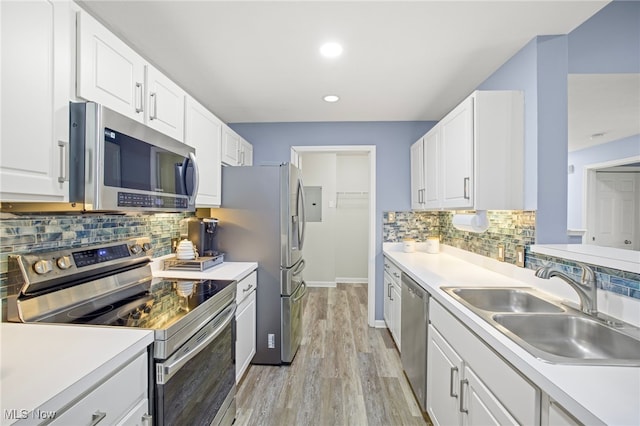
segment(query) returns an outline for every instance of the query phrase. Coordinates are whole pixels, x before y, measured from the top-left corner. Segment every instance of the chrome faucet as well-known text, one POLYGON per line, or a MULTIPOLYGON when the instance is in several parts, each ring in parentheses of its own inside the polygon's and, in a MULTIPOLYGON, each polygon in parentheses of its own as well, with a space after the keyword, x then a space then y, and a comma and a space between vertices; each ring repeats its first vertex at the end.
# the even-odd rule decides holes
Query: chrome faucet
POLYGON ((554 277, 560 278, 572 287, 577 293, 579 297, 581 311, 592 316, 597 316, 597 286, 595 273, 590 267, 584 264, 577 262, 578 266, 582 268, 581 282, 577 282, 572 278, 561 271, 548 266, 537 269, 535 275, 540 278, 547 279, 554 277))

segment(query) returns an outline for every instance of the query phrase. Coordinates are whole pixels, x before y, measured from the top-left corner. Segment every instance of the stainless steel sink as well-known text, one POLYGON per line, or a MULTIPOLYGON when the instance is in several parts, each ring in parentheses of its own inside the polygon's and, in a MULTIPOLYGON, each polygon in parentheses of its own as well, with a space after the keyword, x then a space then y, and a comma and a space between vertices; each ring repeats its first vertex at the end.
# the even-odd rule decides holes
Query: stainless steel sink
POLYGON ((496 312, 564 312, 565 310, 560 306, 543 299, 535 294, 535 289, 526 287, 518 288, 476 287, 468 288, 445 288, 446 291, 467 306, 474 307, 485 311, 496 312))
POLYGON ((443 287, 442 290, 467 307, 494 327, 537 358, 546 362, 562 364, 575 364, 640 366, 640 329, 629 324, 607 322, 605 319, 592 317, 560 302, 533 288, 527 287, 443 287))
POLYGON ((564 314, 494 314, 492 318, 498 325, 504 328, 503 332, 534 355, 544 360, 559 363, 594 363, 612 365, 640 365, 640 341, 620 332, 615 329, 596 320, 582 315, 564 314))

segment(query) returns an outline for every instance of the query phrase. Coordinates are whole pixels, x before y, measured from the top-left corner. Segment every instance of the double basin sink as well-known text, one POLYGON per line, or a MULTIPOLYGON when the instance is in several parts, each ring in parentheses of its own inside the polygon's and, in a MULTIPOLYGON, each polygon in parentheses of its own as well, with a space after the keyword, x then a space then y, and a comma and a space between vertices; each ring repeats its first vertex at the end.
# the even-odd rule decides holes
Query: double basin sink
POLYGON ((549 298, 543 293, 528 287, 443 287, 442 289, 534 356, 546 362, 562 364, 581 364, 631 366, 640 366, 640 330, 630 325, 590 316, 549 298))

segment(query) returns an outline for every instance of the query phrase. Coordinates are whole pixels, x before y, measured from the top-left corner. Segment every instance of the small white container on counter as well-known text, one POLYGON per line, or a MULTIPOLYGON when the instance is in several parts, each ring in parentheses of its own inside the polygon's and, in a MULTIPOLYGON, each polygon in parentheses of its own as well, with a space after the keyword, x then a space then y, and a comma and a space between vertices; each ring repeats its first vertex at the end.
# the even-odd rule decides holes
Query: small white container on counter
POLYGON ((434 254, 439 253, 440 245, 439 237, 428 237, 426 243, 426 252, 429 253, 434 254))
POLYGON ((415 252, 415 240, 413 239, 403 239, 403 251, 407 253, 410 253, 415 252))

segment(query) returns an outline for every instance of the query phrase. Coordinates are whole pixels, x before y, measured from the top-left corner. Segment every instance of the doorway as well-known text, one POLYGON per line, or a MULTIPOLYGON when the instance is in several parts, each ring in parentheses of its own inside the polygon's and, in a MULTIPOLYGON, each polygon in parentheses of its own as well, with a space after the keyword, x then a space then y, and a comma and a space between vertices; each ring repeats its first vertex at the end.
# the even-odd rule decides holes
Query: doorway
POLYGON ((633 157, 585 167, 585 222, 587 226, 586 243, 601 246, 640 251, 640 227, 638 223, 640 216, 640 157, 633 157))
POLYGON ((338 282, 363 282, 367 283, 368 305, 368 326, 375 327, 375 249, 376 245, 375 222, 375 146, 355 145, 357 146, 292 146, 291 151, 291 162, 301 168, 305 186, 313 192, 314 202, 321 203, 322 208, 314 212, 314 222, 307 222, 308 239, 305 248, 305 258, 310 264, 310 257, 317 260, 316 265, 308 264, 307 269, 310 274, 310 285, 323 286, 331 286, 338 282))

